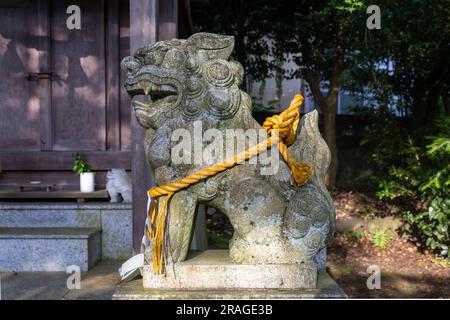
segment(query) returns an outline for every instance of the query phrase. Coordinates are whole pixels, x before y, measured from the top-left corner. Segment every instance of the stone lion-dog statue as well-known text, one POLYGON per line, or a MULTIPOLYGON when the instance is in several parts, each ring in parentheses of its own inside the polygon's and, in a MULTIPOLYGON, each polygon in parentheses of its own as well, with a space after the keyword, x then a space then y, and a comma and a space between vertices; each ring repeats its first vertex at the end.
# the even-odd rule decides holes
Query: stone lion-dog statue
MULTIPOLYGON (((311 262, 319 251, 323 249, 334 231, 335 213, 331 198, 324 184, 324 176, 330 162, 330 152, 318 129, 318 114, 315 110, 302 117, 296 133, 296 140, 288 147, 295 160, 314 165, 314 172, 309 181, 300 187, 292 184, 289 167, 281 160, 277 171, 272 175, 262 175, 257 164, 242 163, 216 175, 194 184, 174 194, 170 201, 169 240, 170 251, 169 258, 172 263, 184 261, 187 257, 196 217, 196 209, 199 203, 216 208, 228 217, 234 229, 234 234, 230 243, 230 260, 238 264, 270 264, 311 262)), ((134 101, 133 105, 138 122, 145 130, 144 147, 148 163, 157 184, 163 185, 182 178, 208 166, 208 164, 174 164, 171 158, 175 142, 170 138, 175 129, 184 129, 193 134, 195 121, 201 121, 203 131, 214 128, 224 133, 228 129, 262 129, 252 116, 252 102, 250 96, 239 88, 243 80, 243 67, 237 62, 230 59, 234 44, 234 37, 207 33, 197 33, 185 40, 177 39, 162 41, 141 48, 132 56, 126 57, 120 65, 127 74, 126 89, 130 96, 146 95, 151 102, 134 101)), ((148 246, 145 255, 147 263, 151 256, 152 246, 148 246)), ((209 142, 203 141, 203 147, 207 147, 209 142)), ((211 162, 222 160, 218 158, 211 162)))

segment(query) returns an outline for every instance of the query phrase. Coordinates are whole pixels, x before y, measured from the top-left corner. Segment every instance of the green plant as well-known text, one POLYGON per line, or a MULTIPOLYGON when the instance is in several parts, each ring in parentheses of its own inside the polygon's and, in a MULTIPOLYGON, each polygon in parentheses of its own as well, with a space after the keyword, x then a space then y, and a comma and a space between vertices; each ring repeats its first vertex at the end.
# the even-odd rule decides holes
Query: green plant
POLYGON ((436 251, 442 256, 449 256, 450 237, 449 236, 450 214, 450 119, 448 116, 436 121, 435 135, 425 137, 426 145, 422 147, 410 138, 406 143, 406 147, 401 153, 403 158, 400 164, 392 166, 389 171, 389 177, 380 183, 377 195, 380 199, 395 199, 399 197, 408 197, 422 202, 422 208, 405 211, 404 218, 412 227, 418 241, 431 250, 436 251))
POLYGON ((364 237, 365 235, 363 230, 359 229, 355 230, 351 232, 351 236, 356 239, 360 239, 364 237))
POLYGON ((74 164, 72 170, 74 173, 79 174, 84 173, 91 172, 90 166, 83 161, 79 153, 75 153, 73 156, 74 158, 73 162, 74 164))
POLYGON ((388 229, 384 228, 379 228, 373 230, 369 232, 370 239, 372 243, 372 244, 381 249, 384 249, 394 238, 392 231, 388 229))
POLYGON ((345 232, 345 235, 349 238, 355 240, 357 240, 363 238, 365 235, 364 231, 361 229, 357 229, 355 230, 350 230, 345 232))

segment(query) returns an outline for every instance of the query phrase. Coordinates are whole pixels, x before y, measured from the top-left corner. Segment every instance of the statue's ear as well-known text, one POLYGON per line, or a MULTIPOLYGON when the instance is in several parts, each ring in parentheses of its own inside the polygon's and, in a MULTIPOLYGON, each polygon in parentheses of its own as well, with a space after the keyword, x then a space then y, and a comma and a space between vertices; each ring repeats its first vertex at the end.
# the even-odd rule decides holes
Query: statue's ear
POLYGON ((198 51, 202 51, 206 54, 209 59, 221 59, 228 60, 229 57, 234 47, 234 37, 209 33, 196 33, 187 39, 186 44, 190 47, 198 51))

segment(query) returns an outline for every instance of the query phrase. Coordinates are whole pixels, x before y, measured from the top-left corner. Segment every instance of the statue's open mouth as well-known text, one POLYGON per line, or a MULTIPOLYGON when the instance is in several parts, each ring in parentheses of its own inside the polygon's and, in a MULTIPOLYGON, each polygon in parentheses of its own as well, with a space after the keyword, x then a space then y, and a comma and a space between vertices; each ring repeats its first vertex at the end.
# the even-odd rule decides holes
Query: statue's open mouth
POLYGON ((163 110, 158 107, 165 107, 164 109, 177 106, 181 97, 178 93, 177 83, 169 84, 158 84, 148 79, 148 77, 142 77, 140 78, 136 78, 128 79, 126 83, 126 89, 130 96, 136 97, 133 101, 133 105, 136 111, 144 111, 141 109, 149 110, 149 108, 159 110, 163 110), (142 96, 144 97, 137 97, 142 96))

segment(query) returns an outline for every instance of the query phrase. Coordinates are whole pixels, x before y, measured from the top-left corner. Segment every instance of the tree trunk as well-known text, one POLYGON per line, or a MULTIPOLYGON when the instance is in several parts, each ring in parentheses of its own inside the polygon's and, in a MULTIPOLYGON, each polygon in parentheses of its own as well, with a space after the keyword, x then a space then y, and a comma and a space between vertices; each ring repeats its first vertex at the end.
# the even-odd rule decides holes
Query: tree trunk
POLYGON ((336 178, 338 170, 338 154, 336 139, 336 115, 338 103, 339 91, 339 85, 340 73, 336 72, 335 77, 331 83, 327 96, 324 96, 320 89, 320 81, 316 74, 312 72, 307 72, 305 76, 315 100, 319 106, 324 116, 324 139, 330 149, 331 157, 331 161, 325 178, 325 182, 328 189, 333 190, 336 186, 336 178))
MULTIPOLYGON (((336 139, 336 115, 338 104, 341 76, 344 69, 344 51, 343 42, 344 34, 341 26, 339 24, 336 36, 335 59, 333 67, 333 70, 329 79, 329 86, 327 95, 325 97, 320 89, 320 79, 318 70, 306 72, 306 79, 310 85, 310 88, 316 101, 319 105, 323 113, 324 119, 324 139, 330 149, 331 157, 330 165, 326 174, 325 181, 327 188, 331 190, 335 189, 336 185, 336 180, 338 169, 338 153, 336 139)), ((307 60, 310 55, 308 54, 304 56, 307 60)))

